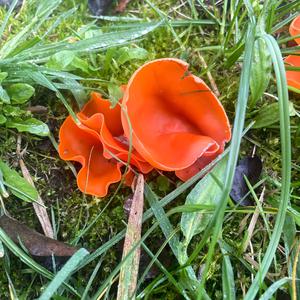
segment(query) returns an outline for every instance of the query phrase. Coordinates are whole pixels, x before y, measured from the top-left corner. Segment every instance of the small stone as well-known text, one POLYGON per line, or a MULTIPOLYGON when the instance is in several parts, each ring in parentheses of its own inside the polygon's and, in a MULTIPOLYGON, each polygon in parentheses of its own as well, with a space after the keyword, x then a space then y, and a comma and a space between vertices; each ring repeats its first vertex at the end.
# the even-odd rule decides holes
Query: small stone
POLYGON ((108 9, 111 5, 112 4, 112 0, 88 0, 88 4, 89 8, 91 11, 93 15, 99 16, 105 14, 108 9))
POLYGON ((126 215, 127 219, 129 216, 131 207, 133 199, 133 195, 130 196, 125 200, 124 204, 123 208, 124 206, 124 211, 126 215))

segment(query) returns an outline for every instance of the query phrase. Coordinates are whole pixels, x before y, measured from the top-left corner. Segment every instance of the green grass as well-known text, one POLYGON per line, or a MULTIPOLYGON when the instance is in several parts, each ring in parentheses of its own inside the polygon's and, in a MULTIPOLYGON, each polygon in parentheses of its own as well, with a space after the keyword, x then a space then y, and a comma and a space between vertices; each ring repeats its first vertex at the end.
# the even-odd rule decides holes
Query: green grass
MULTIPOLYGON (((132 1, 123 15, 106 18, 91 18, 83 1, 55 1, 49 6, 42 0, 38 12, 33 8, 39 1, 26 1, 18 18, 7 18, 0 29, 0 71, 9 74, 2 84, 5 89, 17 81, 34 86, 35 94, 27 103, 13 105, 18 108, 17 115, 28 116, 27 106, 42 105, 48 108, 47 113, 33 116, 48 125, 52 142, 45 136, 22 133, 23 147, 28 146, 24 160, 48 209, 52 214, 58 239, 89 250, 90 254, 83 250, 74 255, 60 272, 53 274, 36 263, 0 229, 0 253, 3 246, 6 255, 0 261, 0 298, 8 299, 12 294, 21 299, 86 299, 116 299, 118 275, 125 261, 140 246, 148 260, 142 262, 143 269, 138 278, 137 299, 226 299, 274 299, 285 293, 292 297, 300 292, 297 282, 300 273, 297 227, 300 223, 300 159, 299 94, 288 92, 283 61, 289 36, 287 29, 274 33, 290 22, 300 9, 299 1, 264 1, 264 6, 252 1, 211 1, 210 6, 199 0, 181 1, 132 1), (179 183, 171 173, 163 180, 155 171, 146 178, 142 239, 136 241, 127 256, 122 260, 122 242, 126 229, 126 218, 123 205, 131 190, 121 185, 114 185, 105 200, 83 195, 77 190, 75 179, 69 165, 59 159, 54 146, 60 124, 69 113, 73 115, 85 101, 90 90, 97 90, 114 101, 114 87, 127 82, 134 70, 146 61, 160 57, 178 57, 190 62, 192 72, 200 76, 209 84, 209 71, 221 94, 220 99, 226 110, 233 128, 231 141, 224 153, 203 170, 185 183, 179 183), (263 160, 263 174, 259 189, 251 189, 252 197, 257 201, 264 186, 265 190, 262 204, 257 203, 259 214, 249 246, 246 250, 244 246, 250 222, 256 207, 239 208, 229 198, 235 167, 239 158, 251 154, 254 149, 263 160), (217 202, 207 204, 205 188, 196 191, 199 195, 193 204, 185 204, 185 200, 206 172, 223 162, 227 163, 221 174, 209 176, 208 185, 219 185, 214 190, 217 202), (185 241, 182 221, 190 216, 208 220, 201 232, 190 232, 192 237, 185 241), (259 128, 252 127, 261 110, 278 100, 278 110, 270 111, 272 124, 259 128), (257 51, 261 46, 263 64, 252 63, 257 51), (55 70, 55 64, 62 65, 71 54, 76 58, 59 70, 55 70), (120 55, 126 51, 132 55, 128 61, 120 61, 120 55), (159 271, 151 278, 147 278, 149 271, 154 264, 159 271), (136 47, 145 48, 144 54, 131 54, 136 47), (253 84, 253 75, 256 71, 262 84, 253 84), (290 117, 290 100, 297 113, 290 117), (66 54, 59 57, 54 54, 67 50, 66 54), (204 67, 199 55, 203 57, 208 67, 204 67), (257 39, 264 42, 258 46, 257 39)), ((0 128, 0 158, 19 171, 18 162, 15 152, 18 132, 2 124, 0 128)), ((40 229, 30 203, 24 202, 13 195, 3 201, 11 215, 30 226, 40 229)), ((10 15, 0 7, 0 19, 10 15)), ((9 104, 0 104, 0 115, 9 104)))

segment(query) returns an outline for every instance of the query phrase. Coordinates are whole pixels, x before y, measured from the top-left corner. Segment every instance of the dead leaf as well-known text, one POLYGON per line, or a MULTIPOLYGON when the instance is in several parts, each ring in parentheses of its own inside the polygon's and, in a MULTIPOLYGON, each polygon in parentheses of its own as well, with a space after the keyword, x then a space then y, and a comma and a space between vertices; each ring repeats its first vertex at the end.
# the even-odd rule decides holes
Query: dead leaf
POLYGON ((55 265, 57 270, 61 268, 66 261, 78 250, 78 248, 70 246, 64 243, 47 237, 31 229, 25 225, 18 221, 5 215, 0 217, 0 226, 5 232, 16 244, 24 246, 32 257, 42 265, 49 270, 53 271, 53 261, 55 261, 55 265))
POLYGON ((126 8, 128 3, 131 1, 129 0, 120 0, 117 7, 116 7, 115 11, 120 13, 125 11, 126 8))

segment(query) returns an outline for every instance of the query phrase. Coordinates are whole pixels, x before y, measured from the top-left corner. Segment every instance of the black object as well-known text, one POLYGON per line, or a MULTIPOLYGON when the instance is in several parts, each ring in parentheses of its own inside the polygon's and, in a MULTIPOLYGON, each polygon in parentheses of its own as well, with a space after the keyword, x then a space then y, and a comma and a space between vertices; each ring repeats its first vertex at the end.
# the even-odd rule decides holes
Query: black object
POLYGON ((88 0, 88 4, 90 11, 91 9, 92 14, 97 16, 102 15, 108 10, 112 3, 112 0, 88 0))
POLYGON ((258 181, 262 171, 262 162, 260 158, 256 156, 252 157, 245 157, 239 161, 235 171, 232 189, 230 193, 230 197, 231 197, 233 201, 243 206, 248 206, 253 204, 251 200, 247 197, 243 199, 249 191, 248 187, 244 178, 245 175, 253 187, 258 181))
POLYGON ((68 260, 71 257, 69 256, 55 256, 57 255, 49 256, 40 256, 32 255, 32 258, 38 263, 48 270, 52 272, 56 272, 60 270, 68 260))

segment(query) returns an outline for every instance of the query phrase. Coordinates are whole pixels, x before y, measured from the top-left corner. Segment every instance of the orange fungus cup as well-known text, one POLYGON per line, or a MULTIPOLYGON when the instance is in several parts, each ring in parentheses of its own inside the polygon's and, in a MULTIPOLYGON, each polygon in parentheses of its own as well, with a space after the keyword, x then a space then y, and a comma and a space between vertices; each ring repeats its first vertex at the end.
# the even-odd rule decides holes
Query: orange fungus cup
POLYGON ((64 122, 60 130, 59 154, 62 159, 76 161, 81 164, 77 179, 79 189, 85 193, 101 197, 106 195, 110 184, 117 182, 122 178, 121 168, 127 162, 129 155, 129 142, 131 138, 133 147, 130 157, 130 167, 126 175, 127 183, 133 178, 132 167, 143 173, 148 173, 154 168, 165 171, 175 171, 177 176, 182 180, 186 180, 198 172, 224 150, 225 143, 230 140, 231 132, 227 116, 220 102, 204 82, 199 78, 188 72, 188 64, 178 59, 167 58, 152 61, 139 68, 132 76, 125 90, 121 104, 111 108, 110 102, 102 98, 100 94, 92 93, 90 100, 77 115, 78 124, 69 116, 64 122))
MULTIPOLYGON (((296 71, 287 70, 286 73, 287 82, 290 87, 300 90, 300 71, 296 70, 296 71)), ((299 14, 293 21, 290 26, 289 31, 291 35, 291 36, 295 36, 300 35, 300 16, 299 14)), ((290 55, 286 57, 285 62, 287 66, 298 67, 300 68, 300 52, 299 55, 290 55)), ((300 46, 300 38, 295 38, 296 43, 300 46)))
POLYGON ((155 168, 166 171, 175 171, 177 176, 183 180, 187 180, 205 166, 224 150, 225 143, 230 140, 231 134, 229 122, 223 107, 211 90, 201 79, 189 73, 188 64, 178 59, 166 58, 152 61, 139 68, 130 79, 124 94, 122 103, 125 109, 122 113, 122 123, 127 139, 130 135, 130 127, 128 123, 129 117, 132 130, 132 140, 133 146, 142 157, 155 168))
MULTIPOLYGON (((109 101, 102 98, 100 94, 93 92, 90 100, 77 115, 80 123, 76 124, 71 116, 66 119, 60 129, 59 137, 60 141, 58 150, 60 157, 64 160, 70 160, 79 162, 82 166, 77 177, 77 183, 80 190, 85 193, 101 197, 106 195, 110 184, 117 182, 121 179, 121 167, 127 162, 129 149, 127 140, 124 136, 121 121, 121 110, 119 104, 111 109, 109 101)), ((152 168, 137 152, 132 150, 130 163, 143 173, 149 172, 152 168)), ((132 178, 129 172, 127 177, 132 178)))

